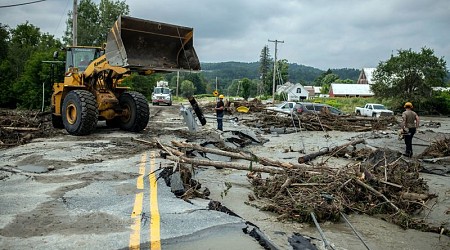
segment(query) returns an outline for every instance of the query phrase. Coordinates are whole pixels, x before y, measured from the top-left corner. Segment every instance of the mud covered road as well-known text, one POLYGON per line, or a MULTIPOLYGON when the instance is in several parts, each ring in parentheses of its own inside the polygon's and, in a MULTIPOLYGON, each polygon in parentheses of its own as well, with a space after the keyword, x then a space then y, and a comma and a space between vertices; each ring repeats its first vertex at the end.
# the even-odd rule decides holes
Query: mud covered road
MULTIPOLYGON (((58 130, 19 146, 0 148, 0 249, 89 249, 93 248, 110 249, 125 249, 139 246, 143 249, 242 249, 264 249, 255 239, 244 232, 243 228, 252 229, 254 224, 274 246, 280 249, 294 249, 290 241, 296 233, 310 238, 317 248, 324 249, 322 237, 313 225, 281 220, 277 214, 261 211, 258 200, 253 200, 253 189, 247 178, 248 171, 199 166, 194 167, 194 176, 210 193, 207 199, 193 198, 185 201, 175 196, 162 178, 157 178, 162 169, 176 166, 174 162, 162 158, 156 140, 165 145, 170 145, 172 141, 185 141, 198 144, 213 141, 223 140, 225 134, 217 132, 214 118, 208 118, 208 123, 196 132, 189 132, 179 113, 179 105, 168 107, 151 107, 151 117, 148 127, 143 133, 133 134, 110 128, 101 123, 93 135, 78 137, 70 136, 62 130, 58 130), (238 216, 234 216, 209 209, 210 200, 218 201, 238 216), (134 139, 150 142, 143 143, 134 139)), ((364 138, 370 147, 385 148, 402 151, 405 144, 397 139, 396 126, 380 131, 360 132, 320 131, 299 131, 290 134, 264 133, 255 128, 249 128, 265 142, 246 145, 242 150, 274 159, 295 162, 300 155, 318 151, 322 148, 340 145, 352 138, 364 138)), ((387 222, 383 218, 354 213, 347 216, 370 249, 450 249, 450 237, 436 233, 406 230, 387 222)), ((443 162, 432 166, 441 170, 441 174, 421 173, 421 178, 427 181, 430 191, 439 196, 429 201, 417 216, 438 227, 450 229, 450 181, 448 173, 449 163, 443 162)), ((345 222, 320 224, 327 239, 335 249, 365 249, 364 245, 345 222)), ((440 127, 421 127, 415 139, 414 152, 419 154, 436 139, 450 136, 450 118, 422 117, 422 122, 440 122, 440 127)), ((355 160, 325 156, 315 159, 315 164, 322 161, 339 166, 349 164, 355 160)), ((226 131, 245 127, 234 119, 223 124, 226 131)), ((251 114, 235 114, 239 121, 254 119, 251 114)), ((205 109, 206 116, 213 116, 212 111, 205 109)))

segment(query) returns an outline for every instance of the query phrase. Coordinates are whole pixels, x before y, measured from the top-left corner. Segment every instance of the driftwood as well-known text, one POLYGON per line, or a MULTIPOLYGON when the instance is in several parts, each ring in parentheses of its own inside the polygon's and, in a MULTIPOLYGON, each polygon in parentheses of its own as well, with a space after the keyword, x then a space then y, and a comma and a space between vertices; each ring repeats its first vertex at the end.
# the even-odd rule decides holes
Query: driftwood
POLYGON ((188 163, 197 165, 206 166, 210 166, 224 168, 229 168, 233 169, 250 171, 261 172, 271 173, 273 174, 282 173, 286 172, 282 169, 273 167, 256 165, 256 166, 252 164, 247 165, 235 163, 206 160, 199 159, 195 158, 189 158, 185 156, 167 156, 166 158, 173 161, 178 162, 188 163))
POLYGON ((377 196, 384 199, 387 203, 388 203, 398 212, 401 210, 395 205, 385 196, 381 193, 365 183, 358 179, 355 179, 356 183, 364 187, 372 192, 377 196))
POLYGON ((402 189, 403 187, 404 186, 400 185, 390 182, 382 180, 379 180, 380 183, 381 181, 381 183, 389 185, 402 189))
POLYGON ((265 166, 271 166, 290 169, 294 168, 301 169, 310 168, 310 166, 305 164, 298 164, 287 162, 283 162, 275 160, 270 159, 265 157, 261 157, 253 154, 252 155, 243 153, 237 153, 225 151, 217 149, 203 147, 199 145, 187 143, 172 141, 173 145, 180 148, 189 148, 208 153, 211 153, 226 156, 237 159, 244 159, 250 161, 257 162, 265 166))
POLYGON ((427 194, 422 194, 406 192, 402 192, 401 195, 402 198, 408 200, 412 201, 419 200, 426 200, 431 196, 427 194))
POLYGON ((312 160, 319 156, 327 154, 332 153, 334 154, 347 147, 352 145, 353 146, 362 143, 366 142, 365 141, 364 139, 357 139, 359 140, 352 141, 342 145, 332 148, 331 150, 327 148, 326 150, 321 151, 312 153, 302 156, 298 158, 298 161, 300 164, 311 161, 312 160))
MULTIPOLYGON (((194 158, 189 158, 182 152, 168 146, 166 146, 158 142, 158 143, 163 149, 165 151, 169 154, 166 158, 173 161, 187 163, 204 166, 211 166, 224 168, 228 168, 242 170, 261 172, 272 173, 272 174, 279 173, 284 173, 285 171, 284 169, 275 167, 255 165, 251 163, 247 165, 237 163, 223 162, 207 160, 200 159, 194 158)), ((140 139, 139 142, 152 144, 154 143, 146 141, 140 139)))
POLYGON ((16 127, 4 126, 6 127, 1 127, 4 129, 18 131, 39 131, 40 129, 41 128, 25 127, 16 127))

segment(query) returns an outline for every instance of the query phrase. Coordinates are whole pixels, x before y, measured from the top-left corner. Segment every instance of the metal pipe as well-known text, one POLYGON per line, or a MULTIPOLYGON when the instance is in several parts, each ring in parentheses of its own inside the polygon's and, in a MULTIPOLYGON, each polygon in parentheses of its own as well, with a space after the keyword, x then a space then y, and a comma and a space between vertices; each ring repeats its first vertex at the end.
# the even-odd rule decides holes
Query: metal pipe
POLYGON ((328 249, 334 249, 330 244, 326 238, 315 217, 314 212, 312 212, 310 213, 315 225, 318 230, 318 231, 321 236, 324 243, 325 248, 328 249))
POLYGON ((366 248, 366 249, 370 250, 370 249, 366 243, 365 242, 360 235, 352 225, 347 219, 345 215, 341 212, 340 213, 343 218, 353 231, 356 235, 359 238, 366 248))

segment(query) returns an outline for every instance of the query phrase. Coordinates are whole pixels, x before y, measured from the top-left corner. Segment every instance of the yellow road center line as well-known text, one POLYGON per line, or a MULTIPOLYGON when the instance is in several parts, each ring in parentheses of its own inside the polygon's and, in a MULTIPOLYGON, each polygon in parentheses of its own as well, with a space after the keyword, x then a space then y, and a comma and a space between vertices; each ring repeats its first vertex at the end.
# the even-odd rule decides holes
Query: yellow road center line
MULTIPOLYGON (((131 215, 133 222, 131 226, 132 231, 130 237, 129 249, 135 250, 140 249, 140 234, 142 211, 144 194, 145 193, 141 192, 136 194, 134 206, 131 215)), ((141 155, 139 171, 140 176, 137 179, 137 184, 136 182, 137 189, 143 189, 144 185, 143 179, 145 172, 147 154, 145 153, 141 155)))
POLYGON ((131 213, 131 218, 132 218, 134 222, 131 226, 132 232, 130 235, 130 240, 129 249, 140 249, 140 236, 141 220, 141 216, 143 200, 143 192, 141 192, 136 194, 135 202, 132 214, 131 213))
POLYGON ((160 216, 158 207, 157 192, 157 181, 156 176, 154 172, 156 170, 155 161, 155 153, 156 152, 152 151, 150 157, 150 174, 149 178, 150 190, 150 213, 151 217, 150 220, 151 224, 150 233, 150 249, 154 249, 158 250, 161 249, 160 234, 160 216))
POLYGON ((141 157, 140 165, 139 170, 139 175, 140 175, 137 179, 137 188, 139 189, 143 189, 144 187, 144 178, 146 163, 147 154, 145 153, 143 153, 141 157))

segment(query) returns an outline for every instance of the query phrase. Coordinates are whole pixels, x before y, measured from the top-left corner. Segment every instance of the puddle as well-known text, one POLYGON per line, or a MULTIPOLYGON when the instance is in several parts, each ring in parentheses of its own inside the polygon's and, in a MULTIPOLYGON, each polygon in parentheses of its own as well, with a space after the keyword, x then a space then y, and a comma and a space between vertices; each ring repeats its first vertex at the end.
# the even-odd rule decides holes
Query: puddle
POLYGON ((20 166, 17 168, 23 171, 34 173, 44 173, 49 172, 48 168, 46 167, 39 166, 33 165, 22 165, 24 166, 20 166))

